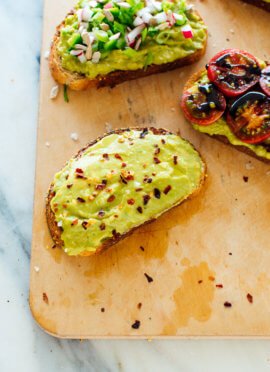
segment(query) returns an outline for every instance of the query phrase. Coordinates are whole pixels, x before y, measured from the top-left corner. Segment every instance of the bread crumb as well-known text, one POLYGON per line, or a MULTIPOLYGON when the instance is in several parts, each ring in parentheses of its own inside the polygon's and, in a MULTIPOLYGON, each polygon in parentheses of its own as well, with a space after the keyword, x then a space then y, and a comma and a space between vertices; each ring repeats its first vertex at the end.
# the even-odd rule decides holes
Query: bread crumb
POLYGON ((46 141, 45 144, 46 147, 50 147, 50 142, 46 141))
POLYGON ((269 169, 266 173, 267 176, 270 176, 270 171, 269 169))
POLYGON ((55 85, 51 90, 50 95, 50 99, 56 99, 59 93, 59 85, 55 85))
POLYGON ((108 133, 112 131, 112 127, 111 123, 106 122, 105 125, 106 132, 108 132, 108 133))
POLYGON ((37 266, 34 266, 35 273, 36 271, 38 273, 40 270, 41 269, 37 266))
POLYGON ((171 107, 171 111, 174 112, 175 112, 175 108, 173 107, 171 107))
POLYGON ((235 33, 234 29, 230 29, 230 33, 232 34, 236 34, 235 33))
POLYGON ((245 166, 247 170, 251 170, 255 168, 254 167, 253 164, 249 163, 245 163, 247 164, 245 166))
POLYGON ((78 133, 74 132, 73 132, 70 134, 70 138, 74 141, 76 141, 74 142, 78 141, 79 138, 78 133))
POLYGON ((50 51, 48 49, 46 52, 45 50, 44 57, 47 61, 50 55, 50 51))

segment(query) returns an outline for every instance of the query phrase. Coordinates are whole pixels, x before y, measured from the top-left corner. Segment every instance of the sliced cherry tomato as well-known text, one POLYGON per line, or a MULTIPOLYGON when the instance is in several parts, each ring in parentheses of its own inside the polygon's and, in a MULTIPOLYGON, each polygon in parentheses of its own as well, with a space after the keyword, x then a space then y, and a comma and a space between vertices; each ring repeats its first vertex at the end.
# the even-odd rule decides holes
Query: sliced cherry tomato
POLYGON ((248 92, 233 103, 227 115, 227 122, 233 132, 241 141, 252 144, 256 144, 264 141, 270 137, 270 99, 264 94, 260 92, 248 92))
POLYGON ((212 58, 207 66, 208 79, 215 84, 223 93, 225 95, 229 97, 234 97, 244 93, 245 92, 259 81, 261 74, 261 70, 258 62, 256 58, 247 52, 236 49, 228 49, 219 53, 212 58))
POLYGON ((219 119, 223 114, 226 108, 226 102, 225 98, 222 93, 217 90, 213 84, 207 84, 197 85, 197 89, 189 90, 184 92, 181 104, 183 110, 186 118, 193 123, 201 125, 209 125, 219 119))
POLYGON ((262 89, 266 95, 270 96, 270 65, 263 70, 262 71, 262 72, 260 80, 260 85, 262 89))

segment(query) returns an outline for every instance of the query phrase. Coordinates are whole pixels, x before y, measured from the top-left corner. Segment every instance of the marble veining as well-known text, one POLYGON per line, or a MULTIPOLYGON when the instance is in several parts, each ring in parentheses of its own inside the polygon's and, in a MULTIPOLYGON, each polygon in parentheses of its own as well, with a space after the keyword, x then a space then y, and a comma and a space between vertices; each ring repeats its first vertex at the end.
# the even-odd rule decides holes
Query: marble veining
POLYGON ((0 310, 0 335, 1 339, 0 356, 0 372, 18 371, 22 372, 55 371, 96 371, 100 372, 115 371, 185 371, 270 371, 270 341, 262 340, 182 340, 152 341, 104 340, 90 341, 58 340, 44 333, 33 321, 28 304, 30 251, 34 178, 36 133, 38 108, 39 76, 40 51, 43 5, 41 0, 24 0, 14 1, 0 0, 1 57, 0 61, 1 69, 0 77, 2 92, 0 101, 1 125, 0 146, 0 310))

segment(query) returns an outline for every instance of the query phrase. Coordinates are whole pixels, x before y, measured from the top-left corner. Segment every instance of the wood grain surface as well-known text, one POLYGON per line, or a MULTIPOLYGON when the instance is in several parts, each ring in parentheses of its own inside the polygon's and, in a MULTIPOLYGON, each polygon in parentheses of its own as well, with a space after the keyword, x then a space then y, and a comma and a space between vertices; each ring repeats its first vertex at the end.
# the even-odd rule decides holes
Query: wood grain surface
POLYGON ((45 0, 43 44, 41 58, 40 113, 38 129, 30 293, 30 304, 34 319, 49 333, 59 337, 72 338, 88 338, 131 337, 136 338, 209 336, 224 337, 233 336, 266 337, 270 336, 270 248, 269 231, 270 209, 269 187, 270 183, 270 167, 210 138, 194 131, 184 119, 179 107, 179 97, 184 84, 190 74, 202 67, 213 54, 221 49, 232 47, 243 48, 263 59, 270 59, 270 45, 269 30, 270 14, 238 1, 208 0, 194 2, 208 25, 210 34, 207 54, 204 59, 195 65, 170 72, 125 83, 113 89, 105 88, 99 90, 91 89, 85 92, 69 92, 70 103, 64 102, 62 90, 55 101, 49 100, 50 90, 54 85, 43 53, 48 50, 55 28, 72 5, 71 0, 45 0), (54 249, 45 220, 45 195, 55 172, 61 168, 67 160, 89 141, 105 132, 106 122, 113 127, 148 126, 164 127, 174 131, 180 130, 183 137, 189 139, 200 151, 208 165, 208 178, 204 189, 198 196, 151 224, 140 229, 133 235, 99 256, 87 258, 68 257, 60 249, 54 249), (79 141, 73 141, 69 136, 73 131, 79 134, 79 141), (140 323, 138 330, 132 327, 137 319, 140 323), (232 307, 223 306, 227 301, 232 307), (146 274, 154 280, 147 280, 146 274))

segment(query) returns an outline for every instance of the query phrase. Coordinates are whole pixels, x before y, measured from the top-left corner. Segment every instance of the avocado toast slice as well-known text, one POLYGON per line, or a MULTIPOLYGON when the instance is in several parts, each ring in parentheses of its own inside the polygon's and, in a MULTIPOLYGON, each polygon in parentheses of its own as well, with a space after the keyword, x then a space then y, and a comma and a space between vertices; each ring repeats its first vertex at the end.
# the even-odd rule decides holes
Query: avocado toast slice
POLYGON ((76 156, 66 163, 65 167, 55 176, 48 193, 46 204, 46 212, 49 229, 56 245, 63 248, 68 255, 82 255, 86 256, 100 252, 128 236, 137 228, 154 220, 161 215, 199 192, 203 184, 206 173, 206 167, 199 154, 190 143, 178 136, 164 129, 148 128, 133 128, 129 129, 119 129, 106 134, 92 142, 80 151, 76 156))
POLYGON ((205 51, 207 40, 207 32, 206 27, 198 13, 184 0, 164 1, 146 0, 128 0, 124 2, 117 0, 80 0, 75 7, 57 29, 51 48, 50 59, 50 66, 53 77, 58 83, 66 85, 75 90, 82 90, 92 86, 100 87, 105 86, 113 86, 122 82, 157 73, 162 72, 193 63, 202 57, 205 51))
POLYGON ((258 59, 246 51, 235 49, 229 49, 220 52, 211 59, 205 68, 192 75, 187 82, 184 88, 181 104, 186 119, 191 122, 194 129, 208 135, 234 147, 234 148, 266 163, 270 163, 270 66, 265 62, 258 59))

